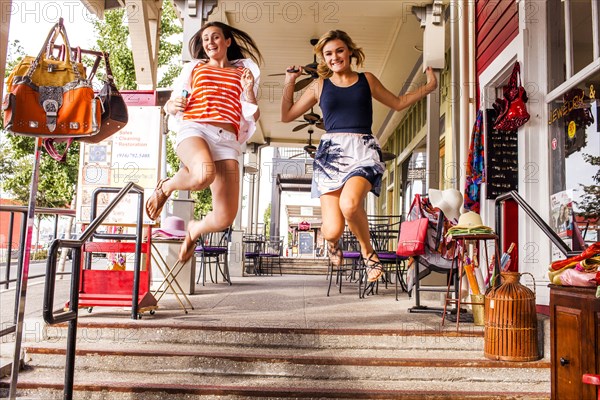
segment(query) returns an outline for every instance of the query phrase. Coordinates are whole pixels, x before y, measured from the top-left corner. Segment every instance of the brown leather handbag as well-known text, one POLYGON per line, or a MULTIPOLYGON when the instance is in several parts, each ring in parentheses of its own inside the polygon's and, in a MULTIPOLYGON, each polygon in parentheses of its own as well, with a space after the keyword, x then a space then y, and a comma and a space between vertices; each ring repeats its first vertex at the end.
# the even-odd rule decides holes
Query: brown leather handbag
POLYGON ((79 140, 89 143, 98 143, 108 138, 125 127, 128 121, 128 112, 126 103, 115 84, 109 61, 109 55, 105 52, 96 53, 96 60, 88 77, 90 82, 95 75, 101 59, 104 60, 106 71, 106 79, 98 95, 102 103, 101 124, 99 132, 89 137, 82 138, 79 140))
POLYGON ((7 93, 3 101, 5 129, 13 134, 51 138, 76 138, 95 134, 100 130, 101 114, 101 101, 95 94, 92 86, 82 73, 82 67, 72 60, 72 52, 62 19, 52 28, 37 57, 31 62, 23 76, 23 65, 17 65, 7 84, 7 93), (65 61, 53 60, 49 55, 45 57, 47 49, 51 48, 58 35, 62 36, 66 49, 65 61))

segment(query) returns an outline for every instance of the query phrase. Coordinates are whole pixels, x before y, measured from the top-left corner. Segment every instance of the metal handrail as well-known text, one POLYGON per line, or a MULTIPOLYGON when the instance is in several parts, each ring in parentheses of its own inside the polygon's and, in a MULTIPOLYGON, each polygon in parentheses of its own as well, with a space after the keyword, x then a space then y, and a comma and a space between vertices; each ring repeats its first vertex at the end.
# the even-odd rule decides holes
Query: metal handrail
POLYGON ((78 310, 79 304, 79 287, 81 276, 81 254, 83 245, 94 236, 95 232, 124 197, 130 193, 137 193, 140 200, 138 208, 138 236, 136 240, 136 254, 134 272, 134 294, 132 298, 132 306, 137 316, 137 309, 139 274, 139 260, 141 249, 143 197, 144 189, 130 181, 123 189, 113 188, 98 188, 94 193, 92 208, 92 217, 90 223, 78 239, 55 239, 49 247, 43 305, 43 317, 45 322, 51 325, 68 322, 68 328, 65 371, 64 400, 71 400, 73 395, 78 310), (69 307, 70 310, 54 313, 54 303, 56 264, 57 255, 60 248, 69 248, 73 250, 73 261, 69 307), (95 200, 99 192, 118 192, 118 193, 99 216, 95 218, 95 200))
MULTIPOLYGON (((5 278, 0 282, 7 290, 12 282, 17 282, 17 293, 20 280, 19 275, 14 279, 10 279, 12 263, 13 237, 13 232, 15 220, 14 215, 16 213, 22 214, 19 244, 19 255, 17 265, 22 265, 25 248, 25 239, 28 208, 26 206, 14 205, 0 205, 0 212, 6 212, 10 213, 7 240, 5 278)), ((35 214, 42 215, 55 215, 54 237, 56 237, 58 226, 58 217, 61 216, 75 217, 76 211, 72 209, 63 209, 45 208, 41 207, 35 209, 35 214)), ((44 276, 45 275, 30 275, 28 279, 32 279, 44 276)), ((15 309, 18 307, 15 304, 15 309)), ((2 337, 1 331, 0 337, 2 337)))
POLYGON ((516 202, 551 241, 565 256, 570 257, 580 253, 576 251, 572 251, 558 235, 536 212, 515 190, 513 190, 499 196, 495 200, 495 210, 496 232, 497 236, 502 238, 502 216, 501 207, 502 203, 508 200, 511 200, 516 202))

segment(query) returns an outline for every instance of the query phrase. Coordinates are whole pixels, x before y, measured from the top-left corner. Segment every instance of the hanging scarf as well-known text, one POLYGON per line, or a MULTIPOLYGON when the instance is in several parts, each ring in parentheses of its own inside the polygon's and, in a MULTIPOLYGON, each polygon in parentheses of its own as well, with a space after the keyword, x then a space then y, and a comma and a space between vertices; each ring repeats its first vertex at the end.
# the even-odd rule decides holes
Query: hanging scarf
POLYGON ((466 173, 466 177, 464 197, 464 209, 478 213, 480 212, 480 193, 481 183, 485 181, 484 172, 484 141, 482 133, 483 119, 483 110, 478 110, 475 122, 471 136, 466 173))

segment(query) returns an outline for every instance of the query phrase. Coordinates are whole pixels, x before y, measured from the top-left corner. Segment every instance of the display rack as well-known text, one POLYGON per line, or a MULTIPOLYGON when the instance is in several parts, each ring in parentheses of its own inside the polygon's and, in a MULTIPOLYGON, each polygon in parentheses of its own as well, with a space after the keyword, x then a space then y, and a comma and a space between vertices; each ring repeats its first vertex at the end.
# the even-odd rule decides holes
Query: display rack
POLYGON ((487 112, 487 127, 485 136, 487 176, 487 184, 486 199, 494 199, 503 194, 514 190, 518 190, 518 173, 519 169, 518 158, 518 131, 499 131, 493 128, 496 117, 496 111, 490 108, 487 112))

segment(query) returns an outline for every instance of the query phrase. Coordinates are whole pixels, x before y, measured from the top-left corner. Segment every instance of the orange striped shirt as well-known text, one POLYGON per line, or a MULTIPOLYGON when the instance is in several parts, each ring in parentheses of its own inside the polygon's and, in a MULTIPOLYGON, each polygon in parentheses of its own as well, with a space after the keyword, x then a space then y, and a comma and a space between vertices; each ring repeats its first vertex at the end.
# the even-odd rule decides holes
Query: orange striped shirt
POLYGON ((231 123, 235 128, 236 136, 239 131, 242 112, 241 100, 240 99, 242 92, 241 78, 244 67, 232 68, 220 68, 202 64, 198 64, 192 73, 191 87, 192 88, 188 103, 183 115, 183 120, 190 120, 206 122, 220 122, 231 123))

